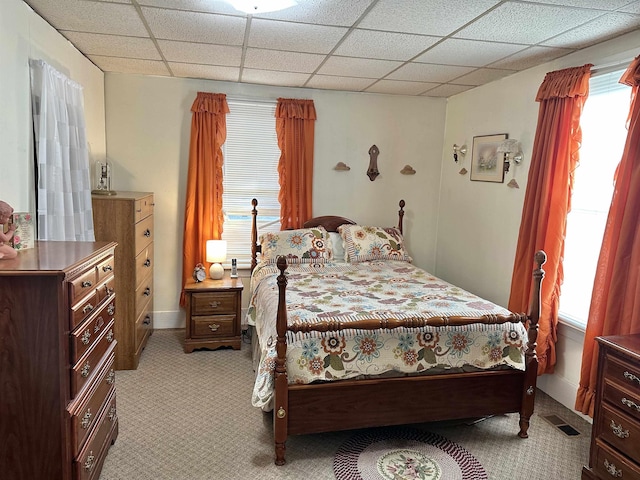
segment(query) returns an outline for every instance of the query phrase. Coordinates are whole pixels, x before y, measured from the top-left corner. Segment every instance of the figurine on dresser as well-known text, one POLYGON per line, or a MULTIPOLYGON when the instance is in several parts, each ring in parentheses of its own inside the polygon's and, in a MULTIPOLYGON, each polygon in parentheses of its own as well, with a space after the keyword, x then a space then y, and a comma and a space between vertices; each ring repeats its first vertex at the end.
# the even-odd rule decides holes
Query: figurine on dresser
MULTIPOLYGON (((16 225, 10 224, 7 233, 4 232, 4 228, 0 229, 0 260, 5 259, 12 259, 17 256, 17 252, 11 245, 5 242, 9 242, 15 233, 16 225)), ((4 226, 9 221, 14 210, 10 205, 3 201, 0 201, 0 225, 4 226)))

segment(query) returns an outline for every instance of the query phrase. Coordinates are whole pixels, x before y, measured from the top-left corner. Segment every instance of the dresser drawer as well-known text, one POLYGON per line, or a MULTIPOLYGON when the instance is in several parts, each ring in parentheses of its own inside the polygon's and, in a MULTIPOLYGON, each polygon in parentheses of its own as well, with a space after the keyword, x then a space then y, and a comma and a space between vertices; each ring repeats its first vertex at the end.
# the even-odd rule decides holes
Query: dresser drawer
POLYGON ((145 309, 150 300, 152 300, 153 296, 153 275, 149 275, 136 289, 135 297, 136 313, 136 318, 140 316, 141 312, 145 309))
POLYGON ((153 329, 153 312, 151 309, 151 304, 149 301, 146 308, 136 320, 135 329, 135 349, 136 353, 140 348, 141 350, 141 345, 153 329))
POLYGON ((94 286, 91 290, 89 295, 81 299, 81 301, 73 305, 70 311, 70 328, 73 330, 93 313, 94 313, 99 304, 99 299, 98 292, 94 286))
POLYGON ((606 364, 604 374, 605 381, 614 382, 623 386, 627 389, 635 394, 636 398, 640 397, 640 367, 629 363, 622 358, 609 354, 606 358, 606 364))
POLYGON ((100 372, 96 382, 83 402, 71 411, 72 432, 74 445, 74 456, 78 454, 85 440, 95 425, 107 398, 115 388, 114 353, 109 358, 100 372))
POLYGON ((612 446, 621 452, 632 458, 640 458, 640 424, 629 417, 620 413, 616 410, 607 404, 603 404, 598 424, 596 428, 600 438, 606 441, 612 446))
POLYGON ((106 326, 110 325, 110 331, 106 335, 113 337, 113 326, 115 310, 115 300, 103 306, 101 310, 93 315, 84 323, 71 334, 71 364, 75 364, 92 346, 100 336, 106 326))
POLYGON ((97 294, 97 299, 98 303, 102 303, 104 300, 115 292, 115 277, 111 276, 101 283, 98 286, 96 290, 97 294))
POLYGON ((74 305, 81 301, 82 298, 94 292, 97 284, 97 273, 94 266, 79 276, 69 282, 70 292, 70 303, 74 305))
POLYGON ((153 244, 150 244, 139 253, 138 254, 135 259, 136 279, 135 284, 136 286, 140 284, 153 270, 154 258, 153 244))
POLYGON ((135 207, 134 218, 136 223, 152 214, 153 214, 153 208, 154 204, 153 199, 153 195, 150 195, 143 198, 137 199, 135 203, 134 209, 135 207))
POLYGON ((640 480, 640 467, 619 453, 609 447, 605 443, 600 440, 596 440, 596 444, 595 465, 591 466, 600 479, 617 478, 621 478, 624 480, 640 480))
POLYGON ((193 293, 191 301, 191 316, 202 315, 236 314, 238 294, 232 291, 226 292, 209 292, 193 293))
POLYGON ((136 255, 151 243, 153 242, 153 216, 148 216, 148 217, 135 224, 135 251, 136 255))
POLYGON ((610 382, 608 379, 604 381, 603 400, 607 402, 633 417, 638 421, 640 421, 640 395, 633 391, 622 387, 617 383, 610 382))
POLYGON ((71 396, 75 397, 82 389, 95 376, 102 366, 107 352, 111 353, 115 347, 117 343, 113 337, 108 334, 113 327, 113 322, 110 322, 105 328, 95 343, 87 352, 71 369, 71 396))
POLYGON ((87 441, 79 454, 74 461, 74 480, 97 480, 109 446, 114 430, 117 426, 118 416, 117 418, 115 390, 113 391, 99 417, 96 427, 87 441))
POLYGON ((97 280, 98 282, 102 282, 104 280, 114 272, 115 261, 114 260, 114 256, 110 256, 101 262, 96 266, 97 280))
POLYGON ((191 336, 194 338, 199 338, 228 337, 236 335, 235 328, 236 322, 235 315, 215 315, 217 316, 192 317, 191 324, 191 336))

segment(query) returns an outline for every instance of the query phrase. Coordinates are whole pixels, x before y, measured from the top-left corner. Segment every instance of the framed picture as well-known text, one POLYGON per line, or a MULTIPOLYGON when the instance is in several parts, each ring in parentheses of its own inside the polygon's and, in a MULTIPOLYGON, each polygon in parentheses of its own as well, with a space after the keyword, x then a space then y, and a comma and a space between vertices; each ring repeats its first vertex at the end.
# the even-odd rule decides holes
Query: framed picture
POLYGON ((480 181, 502 183, 504 180, 504 154, 497 152, 498 147, 504 140, 508 138, 508 134, 496 134, 492 135, 477 136, 473 138, 470 179, 473 181, 480 181))

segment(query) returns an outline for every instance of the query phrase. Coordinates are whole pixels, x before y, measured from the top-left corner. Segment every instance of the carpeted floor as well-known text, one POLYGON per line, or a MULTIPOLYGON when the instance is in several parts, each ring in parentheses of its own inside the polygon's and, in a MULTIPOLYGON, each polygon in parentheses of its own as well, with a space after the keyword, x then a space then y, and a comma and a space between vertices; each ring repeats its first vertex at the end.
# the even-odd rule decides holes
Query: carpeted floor
MULTIPOLYGON (((332 466, 335 452, 355 432, 343 432, 289 437, 287 444, 287 465, 279 467, 274 466, 271 417, 250 404, 253 378, 249 346, 244 344, 242 350, 196 351, 187 355, 182 350, 183 330, 157 330, 151 337, 136 371, 117 371, 116 382, 120 433, 105 462, 100 480, 166 480, 297 479, 312 480, 334 479, 332 466)), ((528 439, 518 439, 518 417, 514 414, 499 416, 469 424, 459 422, 416 425, 411 426, 439 434, 462 446, 478 459, 492 480, 516 480, 579 479, 582 466, 588 458, 590 424, 540 391, 536 398, 536 412, 532 418, 528 439), (540 416, 557 415, 582 433, 571 438, 540 416)))

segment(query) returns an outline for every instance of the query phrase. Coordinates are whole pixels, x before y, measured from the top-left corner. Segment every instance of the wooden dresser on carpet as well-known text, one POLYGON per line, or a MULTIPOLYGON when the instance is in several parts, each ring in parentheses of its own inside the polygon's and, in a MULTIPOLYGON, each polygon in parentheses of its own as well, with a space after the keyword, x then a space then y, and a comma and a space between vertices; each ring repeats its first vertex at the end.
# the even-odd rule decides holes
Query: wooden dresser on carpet
POLYGON ((119 314, 116 320, 115 331, 118 342, 115 365, 117 370, 128 370, 137 368, 141 354, 153 329, 154 216, 154 193, 118 191, 116 195, 111 196, 99 195, 92 195, 95 238, 100 241, 113 241, 118 243, 115 258, 115 265, 118 271, 116 278, 116 288, 118 292, 118 306, 119 314))
POLYGON ((583 467, 582 479, 605 479, 616 478, 640 480, 640 335, 635 335, 600 337, 596 339, 599 347, 598 370, 598 377, 589 461, 589 465, 583 467))
POLYGON ((118 435, 114 363, 116 341, 113 328, 116 315, 114 269, 114 243, 100 242, 36 242, 35 248, 21 251, 16 259, 0 260, 0 477, 13 480, 97 480, 108 450, 118 435))

